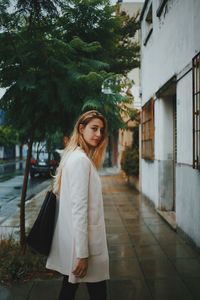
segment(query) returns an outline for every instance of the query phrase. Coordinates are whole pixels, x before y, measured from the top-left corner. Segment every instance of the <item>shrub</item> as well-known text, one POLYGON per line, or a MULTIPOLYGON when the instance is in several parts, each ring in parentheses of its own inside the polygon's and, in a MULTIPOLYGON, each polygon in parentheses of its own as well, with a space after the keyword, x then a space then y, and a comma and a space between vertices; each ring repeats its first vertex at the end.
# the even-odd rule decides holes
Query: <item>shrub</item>
POLYGON ((123 152, 121 162, 121 167, 122 169, 128 177, 131 176, 138 176, 139 172, 139 152, 138 148, 127 147, 125 151, 123 152))
POLYGON ((7 240, 3 240, 5 239, 0 240, 0 283, 6 285, 10 284, 16 281, 26 281, 31 279, 35 277, 51 277, 56 274, 52 271, 47 271, 45 268, 46 259, 44 256, 33 253, 28 247, 24 253, 23 253, 18 242, 11 238, 7 240))

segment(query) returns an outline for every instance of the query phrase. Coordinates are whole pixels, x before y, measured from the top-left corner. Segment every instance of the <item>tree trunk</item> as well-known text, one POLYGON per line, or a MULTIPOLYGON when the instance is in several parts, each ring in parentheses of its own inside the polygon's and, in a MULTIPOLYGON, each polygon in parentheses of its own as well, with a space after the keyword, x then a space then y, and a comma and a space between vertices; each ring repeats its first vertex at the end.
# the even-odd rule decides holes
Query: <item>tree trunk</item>
POLYGON ((21 196, 20 209, 20 245, 23 251, 24 250, 25 250, 26 243, 25 224, 25 204, 27 189, 29 172, 30 166, 30 162, 32 153, 33 137, 31 137, 28 143, 28 147, 27 154, 25 170, 24 175, 22 190, 21 196))
POLYGON ((112 149, 112 166, 118 166, 118 134, 119 136, 118 130, 114 130, 116 131, 113 131, 112 136, 112 143, 111 141, 112 149))
POLYGON ((112 133, 111 133, 108 138, 108 166, 111 167, 112 167, 112 135, 111 137, 112 133))
POLYGON ((19 156, 21 157, 19 157, 21 161, 23 158, 23 144, 20 144, 19 147, 20 151, 19 149, 19 156))

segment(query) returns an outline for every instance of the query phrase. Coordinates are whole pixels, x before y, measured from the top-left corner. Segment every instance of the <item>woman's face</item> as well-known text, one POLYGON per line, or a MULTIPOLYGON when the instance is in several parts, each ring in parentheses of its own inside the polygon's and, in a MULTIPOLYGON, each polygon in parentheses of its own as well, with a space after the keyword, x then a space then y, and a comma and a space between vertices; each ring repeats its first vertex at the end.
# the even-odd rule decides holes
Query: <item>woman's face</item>
POLYGON ((97 119, 99 118, 94 118, 85 126, 81 124, 79 130, 88 146, 93 147, 97 147, 102 138, 103 133, 104 129, 104 125, 102 121, 103 120, 97 119))

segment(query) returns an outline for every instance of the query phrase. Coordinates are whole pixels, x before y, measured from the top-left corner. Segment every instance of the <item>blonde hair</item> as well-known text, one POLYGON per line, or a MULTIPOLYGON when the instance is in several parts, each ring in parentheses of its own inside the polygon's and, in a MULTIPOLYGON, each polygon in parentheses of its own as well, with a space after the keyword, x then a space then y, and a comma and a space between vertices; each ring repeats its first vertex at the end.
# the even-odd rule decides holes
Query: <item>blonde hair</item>
POLYGON ((56 174, 54 178, 53 190, 55 194, 59 194, 60 190, 61 182, 62 169, 64 164, 65 159, 69 151, 73 151, 79 146, 87 155, 91 160, 96 167, 97 169, 101 166, 105 152, 107 144, 107 135, 108 137, 107 128, 107 124, 106 120, 102 114, 95 110, 91 110, 84 113, 80 116, 75 125, 70 139, 65 149, 64 150, 62 158, 56 172, 56 174), (96 148, 95 146, 94 148, 88 146, 79 130, 80 125, 83 125, 84 127, 92 121, 94 119, 100 119, 103 123, 104 127, 103 129, 103 133, 101 139, 99 143, 96 148))

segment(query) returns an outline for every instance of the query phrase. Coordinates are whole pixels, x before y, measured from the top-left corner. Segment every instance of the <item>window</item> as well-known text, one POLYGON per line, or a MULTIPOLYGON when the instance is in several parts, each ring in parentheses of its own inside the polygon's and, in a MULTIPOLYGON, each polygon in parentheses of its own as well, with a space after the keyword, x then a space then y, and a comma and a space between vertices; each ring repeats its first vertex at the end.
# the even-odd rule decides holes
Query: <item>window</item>
POLYGON ((192 63, 193 77, 193 168, 198 169, 200 170, 200 51, 193 59, 192 63))
POLYGON ((153 31, 153 19, 152 4, 151 4, 147 13, 145 20, 146 36, 144 42, 144 46, 146 45, 153 31))
POLYGON ((142 128, 142 143, 141 148, 142 146, 142 157, 143 159, 154 160, 154 100, 152 99, 150 99, 142 108, 141 122, 142 128))
POLYGON ((160 0, 160 3, 158 8, 156 12, 157 17, 160 17, 165 6, 168 1, 169 0, 160 0))

